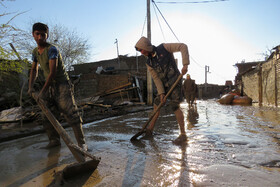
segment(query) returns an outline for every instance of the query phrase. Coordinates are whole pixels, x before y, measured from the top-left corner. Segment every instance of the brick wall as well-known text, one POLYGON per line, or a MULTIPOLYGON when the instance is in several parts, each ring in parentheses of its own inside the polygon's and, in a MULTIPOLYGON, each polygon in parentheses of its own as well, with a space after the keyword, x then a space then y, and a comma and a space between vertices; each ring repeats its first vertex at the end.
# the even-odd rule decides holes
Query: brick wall
POLYGON ((85 74, 81 75, 80 80, 75 86, 75 98, 78 100, 94 96, 97 92, 101 92, 112 89, 125 84, 129 83, 131 77, 127 74, 113 75, 101 75, 90 73, 92 74, 85 74))
POLYGON ((97 84, 98 91, 100 92, 115 88, 122 85, 129 83, 129 75, 127 74, 122 74, 120 75, 98 75, 96 76, 97 84))
POLYGON ((138 71, 146 70, 146 64, 145 66, 146 60, 146 59, 143 55, 141 56, 136 57, 134 56, 130 57, 124 56, 120 56, 118 60, 117 58, 113 59, 105 60, 96 62, 79 64, 73 65, 74 69, 74 74, 84 74, 95 73, 98 67, 102 66, 104 70, 105 69, 108 68, 112 68, 116 71, 118 71, 118 74, 123 71, 137 71, 138 68, 138 71), (119 61, 120 63, 120 64, 118 63, 119 61))
POLYGON ((75 98, 78 100, 85 98, 92 97, 97 91, 97 87, 98 83, 96 79, 93 79, 93 75, 91 74, 81 75, 80 80, 75 86, 74 88, 75 92, 75 98))

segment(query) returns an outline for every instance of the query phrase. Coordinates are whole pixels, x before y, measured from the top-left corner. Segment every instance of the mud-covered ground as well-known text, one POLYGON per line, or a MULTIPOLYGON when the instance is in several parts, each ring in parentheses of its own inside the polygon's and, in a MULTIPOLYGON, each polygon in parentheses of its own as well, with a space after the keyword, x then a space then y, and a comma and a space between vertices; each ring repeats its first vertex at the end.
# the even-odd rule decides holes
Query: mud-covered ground
MULTIPOLYGON (((251 106, 237 106, 221 105, 211 100, 209 101, 198 101, 196 108, 189 109, 185 103, 181 105, 185 115, 188 140, 186 146, 177 146, 171 143, 178 135, 179 131, 174 114, 170 113, 168 107, 162 109, 161 114, 156 126, 154 139, 148 140, 141 139, 133 144, 129 139, 139 130, 148 118, 149 111, 134 113, 85 124, 84 129, 87 141, 92 154, 102 158, 98 168, 92 173, 78 177, 66 182, 63 186, 255 186, 271 186, 280 186, 280 109, 251 106)), ((48 150, 42 149, 48 142, 46 134, 40 134, 0 144, 0 186, 48 186, 53 180, 53 174, 75 160, 64 143, 60 148, 48 150)), ((66 130, 73 137, 70 127, 66 130)))

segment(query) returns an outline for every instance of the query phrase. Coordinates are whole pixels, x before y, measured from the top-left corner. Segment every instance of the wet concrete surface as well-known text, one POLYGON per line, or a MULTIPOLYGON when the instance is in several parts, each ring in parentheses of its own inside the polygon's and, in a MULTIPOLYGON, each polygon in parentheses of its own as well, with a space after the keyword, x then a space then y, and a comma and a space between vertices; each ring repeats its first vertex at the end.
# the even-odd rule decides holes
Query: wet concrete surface
MULTIPOLYGON (((185 102, 181 106, 185 114, 188 140, 186 144, 178 147, 171 142, 178 136, 179 131, 174 114, 170 113, 168 106, 163 108, 155 129, 155 136, 149 140, 141 139, 135 142, 130 142, 130 138, 139 131, 148 118, 149 110, 110 118, 85 124, 84 129, 89 148, 95 156, 101 157, 101 161, 97 169, 92 173, 78 177, 64 183, 64 186, 255 186, 280 186, 280 109, 251 106, 239 106, 221 105, 211 100, 207 101, 198 101, 196 109, 189 109, 185 102)), ((48 186, 53 180, 54 172, 60 171, 68 164, 75 162, 74 158, 64 143, 60 148, 48 150, 42 149, 48 142, 46 134, 39 134, 0 144, 0 186, 48 186)), ((74 137, 69 127, 67 131, 74 137)))

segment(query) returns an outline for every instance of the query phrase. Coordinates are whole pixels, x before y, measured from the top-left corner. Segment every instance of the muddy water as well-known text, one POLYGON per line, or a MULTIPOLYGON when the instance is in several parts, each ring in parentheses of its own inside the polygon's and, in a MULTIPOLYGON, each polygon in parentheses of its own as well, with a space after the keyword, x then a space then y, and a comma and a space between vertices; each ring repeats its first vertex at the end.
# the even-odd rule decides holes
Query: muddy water
MULTIPOLYGON (((172 142, 179 134, 175 116, 170 112, 168 107, 162 109, 161 114, 156 126, 154 139, 149 140, 141 139, 133 144, 128 140, 139 130, 148 118, 149 111, 130 114, 107 119, 90 123, 84 125, 85 134, 89 147, 94 155, 102 158, 97 170, 90 174, 66 182, 65 186, 122 186, 280 186, 280 111, 276 109, 262 108, 254 106, 227 106, 218 104, 214 101, 198 101, 197 107, 190 109, 183 102, 182 106, 185 116, 188 140, 186 145, 182 146, 173 145, 172 142)), ((59 148, 48 150, 40 149, 48 142, 45 134, 38 135, 0 144, 0 186, 47 186, 53 179, 53 172, 58 171, 70 163, 75 162, 69 150, 64 144, 59 148)), ((72 135, 71 129, 66 130, 72 135)))

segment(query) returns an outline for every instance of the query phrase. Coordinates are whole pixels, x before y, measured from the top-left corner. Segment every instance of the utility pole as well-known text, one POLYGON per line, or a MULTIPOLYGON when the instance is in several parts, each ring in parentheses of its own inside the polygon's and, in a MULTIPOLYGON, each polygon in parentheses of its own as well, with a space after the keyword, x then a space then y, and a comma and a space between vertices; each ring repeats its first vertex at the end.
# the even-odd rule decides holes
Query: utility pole
MULTIPOLYGON (((147 103, 148 105, 152 105, 153 101, 153 93, 152 78, 150 73, 147 68, 147 103)), ((151 24, 150 7, 150 0, 147 0, 147 37, 151 42, 151 24)))
POLYGON ((118 41, 119 40, 115 39, 115 43, 117 48, 117 55, 119 67, 120 69, 120 65, 119 52, 118 45, 118 41))
POLYGON ((209 66, 205 65, 205 95, 207 91, 207 73, 210 73, 209 68, 209 66))
POLYGON ((207 84, 207 73, 210 73, 209 68, 209 66, 205 65, 205 84, 207 84))

